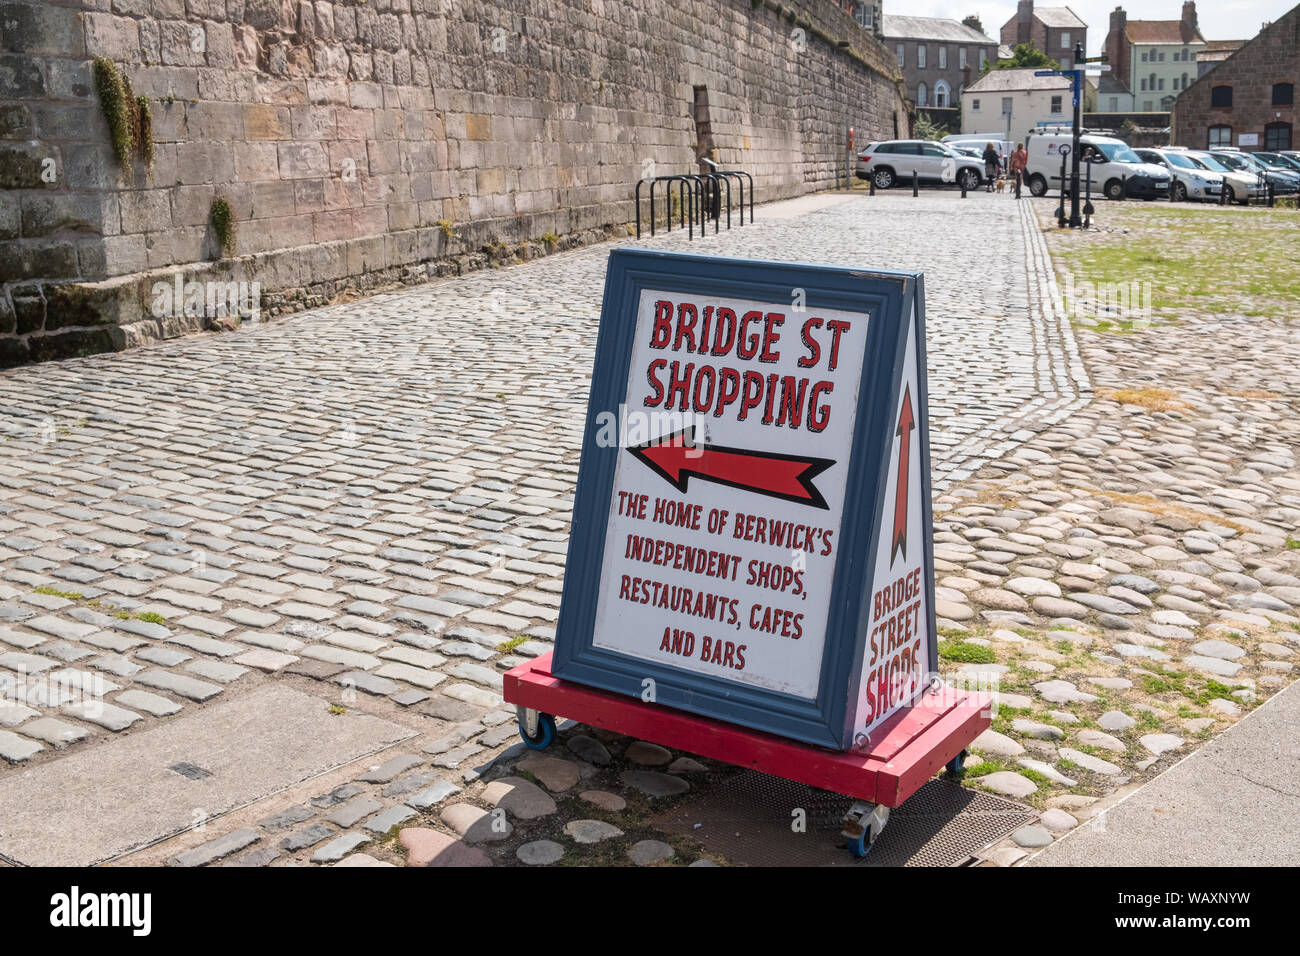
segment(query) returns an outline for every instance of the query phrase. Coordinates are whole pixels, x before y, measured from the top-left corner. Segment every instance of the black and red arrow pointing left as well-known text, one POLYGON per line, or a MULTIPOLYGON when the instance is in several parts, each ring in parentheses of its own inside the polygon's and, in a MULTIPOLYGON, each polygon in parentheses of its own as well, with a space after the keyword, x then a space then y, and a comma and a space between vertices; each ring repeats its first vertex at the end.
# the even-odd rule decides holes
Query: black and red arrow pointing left
POLYGON ((835 460, 725 447, 695 442, 693 426, 681 431, 662 436, 627 450, 679 490, 685 493, 690 478, 694 477, 735 488, 828 510, 829 505, 811 480, 835 464, 835 460))

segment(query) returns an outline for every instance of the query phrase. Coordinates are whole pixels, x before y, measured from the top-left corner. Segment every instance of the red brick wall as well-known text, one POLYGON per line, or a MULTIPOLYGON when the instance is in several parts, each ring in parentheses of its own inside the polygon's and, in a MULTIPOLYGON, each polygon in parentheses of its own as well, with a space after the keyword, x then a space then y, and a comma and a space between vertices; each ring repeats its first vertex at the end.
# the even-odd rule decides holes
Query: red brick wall
POLYGON ((1300 5, 1276 21, 1257 37, 1179 96, 1172 117, 1171 138, 1175 144, 1195 148, 1206 148, 1210 126, 1231 125, 1235 146, 1241 133, 1257 133, 1260 145, 1243 147, 1250 151, 1264 149, 1266 124, 1277 122, 1290 123, 1292 127, 1292 148, 1300 147, 1300 114, 1294 102, 1289 106, 1272 106, 1272 89, 1276 83, 1290 83, 1300 88, 1300 5), (1233 104, 1231 108, 1211 107, 1211 88, 1220 85, 1233 86, 1233 104))

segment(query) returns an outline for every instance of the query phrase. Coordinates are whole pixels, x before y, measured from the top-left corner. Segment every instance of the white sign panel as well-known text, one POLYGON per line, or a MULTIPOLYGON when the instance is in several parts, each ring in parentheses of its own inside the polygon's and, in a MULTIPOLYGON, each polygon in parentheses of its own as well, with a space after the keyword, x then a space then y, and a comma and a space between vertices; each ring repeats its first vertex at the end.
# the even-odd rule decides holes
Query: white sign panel
POLYGON ((618 456, 610 499, 593 644, 629 656, 811 700, 817 695, 868 323, 867 315, 831 310, 806 311, 753 301, 646 290, 640 295, 619 443, 631 452, 618 456))
POLYGON ((929 665, 928 603, 930 599, 924 550, 924 496, 927 490, 921 470, 919 437, 916 430, 918 397, 916 324, 914 315, 909 323, 908 342, 901 383, 890 422, 896 423, 879 537, 876 543, 875 575, 870 594, 870 617, 853 727, 855 744, 861 745, 874 727, 914 699, 923 688, 929 665))

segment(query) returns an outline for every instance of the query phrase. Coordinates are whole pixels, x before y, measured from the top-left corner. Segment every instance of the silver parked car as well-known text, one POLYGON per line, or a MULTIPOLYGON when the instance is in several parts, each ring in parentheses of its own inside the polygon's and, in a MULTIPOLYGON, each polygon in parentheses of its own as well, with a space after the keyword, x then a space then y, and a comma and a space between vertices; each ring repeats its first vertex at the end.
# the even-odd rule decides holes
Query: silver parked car
POLYGON ((858 155, 856 175, 861 179, 870 179, 878 189, 887 189, 897 184, 910 182, 915 171, 919 182, 957 184, 969 190, 977 189, 983 181, 983 163, 938 142, 919 140, 890 140, 870 144, 858 155))
POLYGON ((1207 170, 1223 174, 1224 202, 1247 204, 1250 198, 1260 195, 1264 191, 1260 181, 1255 175, 1239 172, 1229 167, 1208 151, 1186 151, 1182 154, 1187 156, 1207 170))
POLYGON ((1173 177, 1171 200, 1182 202, 1191 199, 1201 201, 1218 201, 1224 185, 1224 174, 1203 168, 1184 152, 1149 148, 1138 148, 1134 150, 1145 162, 1164 167, 1173 177))

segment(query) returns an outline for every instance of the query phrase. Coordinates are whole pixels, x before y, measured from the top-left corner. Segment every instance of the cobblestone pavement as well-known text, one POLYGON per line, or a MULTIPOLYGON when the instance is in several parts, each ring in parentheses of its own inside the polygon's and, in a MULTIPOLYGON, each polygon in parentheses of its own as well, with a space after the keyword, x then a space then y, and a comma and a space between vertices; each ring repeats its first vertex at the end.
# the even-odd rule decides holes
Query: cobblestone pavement
MULTIPOLYGON (((1300 639, 1300 422, 1294 371, 1300 355, 1294 315, 1272 318, 1187 313, 1128 334, 1080 329, 1080 351, 1097 388, 1097 400, 980 470, 975 479, 936 498, 937 605, 954 648, 986 651, 959 670, 998 676, 1000 709, 992 729, 975 742, 968 766, 973 784, 1033 802, 1043 817, 984 854, 990 865, 1012 865, 1113 803, 1292 681, 1300 639)), ((1046 226, 1052 203, 1034 203, 1046 226)))
MULTIPOLYGON (((502 671, 551 647, 607 245, 294 316, 231 334, 197 336, 134 351, 0 373, 0 750, 0 777, 143 730, 276 680, 413 727, 422 735, 265 815, 235 814, 130 859, 188 864, 385 863, 711 862, 698 848, 649 829, 648 810, 714 778, 726 769, 602 732, 566 727, 562 746, 543 756, 524 751, 500 695, 502 671), (91 691, 106 693, 98 709, 79 703, 91 691)), ((758 258, 786 258, 926 271, 941 612, 948 637, 989 650, 1003 672, 1003 714, 1024 713, 982 741, 979 786, 1024 780, 1040 803, 1059 785, 1070 812, 1151 766, 1129 766, 1184 747, 1287 678, 1300 553, 1285 549, 1300 512, 1290 398, 1245 396, 1262 381, 1283 382, 1299 356, 1282 323, 1253 322, 1249 357, 1227 362, 1194 322, 1150 332, 1139 350, 1131 338, 1085 333, 1080 348, 1053 294, 1049 259, 1028 202, 937 194, 864 198, 690 242, 675 232, 653 246, 758 258), (1124 681, 1141 686, 1154 667, 1229 681, 1194 717, 1120 713, 1145 735, 1098 714, 1098 738, 1081 739, 1101 701, 1126 712, 1124 681), (1189 407, 1166 413, 1093 397, 1087 367, 1112 389, 1160 380, 1189 407), (1245 414, 1269 437, 1222 432, 1245 414)), ((1024 849, 1008 844, 993 858, 1005 864, 1024 849)))

